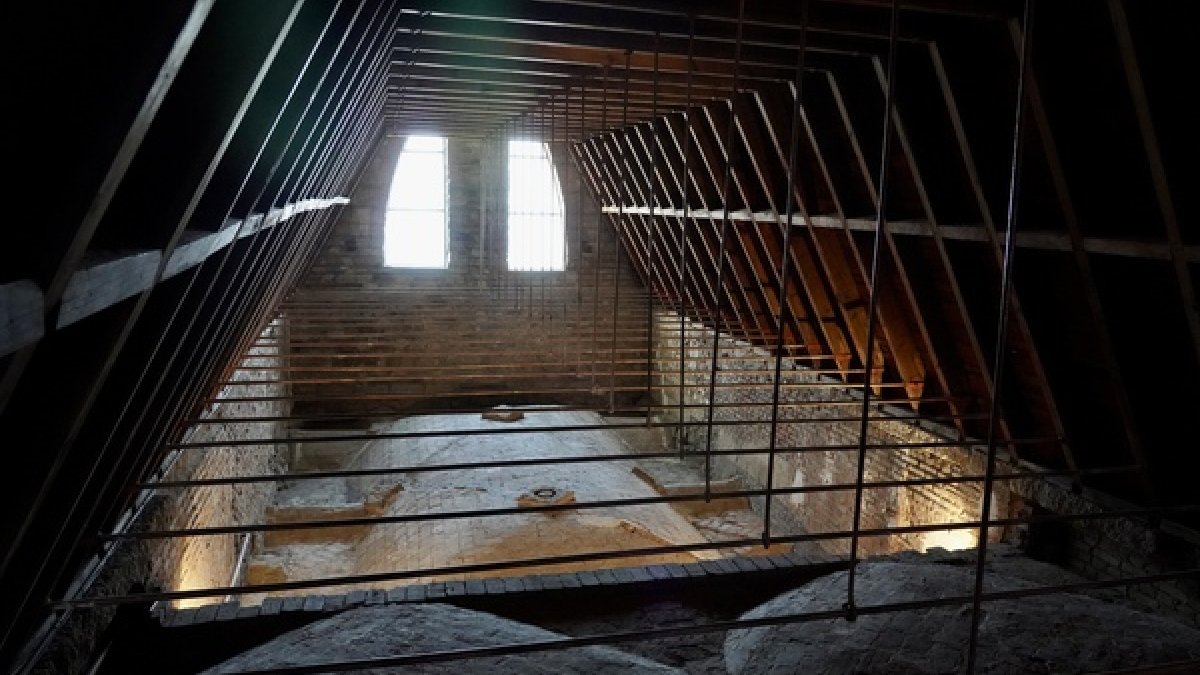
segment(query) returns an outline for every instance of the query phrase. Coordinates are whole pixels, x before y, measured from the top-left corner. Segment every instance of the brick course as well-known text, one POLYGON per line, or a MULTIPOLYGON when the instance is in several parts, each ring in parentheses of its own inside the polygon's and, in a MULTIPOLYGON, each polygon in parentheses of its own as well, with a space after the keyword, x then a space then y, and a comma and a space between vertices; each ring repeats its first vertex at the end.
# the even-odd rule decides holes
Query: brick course
MULTIPOLYGON (((609 220, 602 218, 590 198, 582 199, 575 167, 558 153, 556 163, 564 192, 567 264, 563 272, 514 272, 506 269, 506 151, 502 143, 452 139, 448 142, 448 267, 444 270, 404 269, 383 267, 383 229, 392 174, 403 139, 385 139, 324 248, 292 299, 299 301, 344 298, 394 298, 389 308, 360 311, 358 320, 376 321, 386 335, 373 343, 350 344, 339 350, 356 356, 337 363, 405 369, 435 368, 488 376, 472 380, 412 376, 401 382, 360 382, 350 385, 296 385, 298 411, 402 410, 419 405, 429 407, 474 406, 499 402, 601 403, 607 400, 608 369, 600 380, 593 375, 592 361, 610 361, 614 279, 612 274, 615 242, 609 220), (315 401, 319 397, 365 394, 391 396, 392 400, 315 401), (523 393, 518 400, 507 392, 525 389, 544 393, 523 393), (416 288, 428 290, 421 295, 393 293, 416 288), (492 376, 498 373, 515 375, 511 380, 492 376), (522 367, 506 370, 494 368, 506 364, 522 367), (464 304, 462 295, 470 294, 476 299, 464 304), (445 346, 459 344, 456 354, 445 346)), ((617 280, 623 295, 616 320, 623 329, 646 325, 646 304, 633 296, 642 291, 626 261, 617 280)), ((305 360, 306 365, 332 365, 328 347, 311 344, 322 336, 295 332, 291 347, 295 352, 323 356, 305 360)), ((645 338, 620 338, 618 359, 645 362, 645 338)), ((616 376, 614 384, 631 389, 644 384, 644 375, 616 376)), ((616 369, 641 372, 645 365, 623 364, 616 369)))

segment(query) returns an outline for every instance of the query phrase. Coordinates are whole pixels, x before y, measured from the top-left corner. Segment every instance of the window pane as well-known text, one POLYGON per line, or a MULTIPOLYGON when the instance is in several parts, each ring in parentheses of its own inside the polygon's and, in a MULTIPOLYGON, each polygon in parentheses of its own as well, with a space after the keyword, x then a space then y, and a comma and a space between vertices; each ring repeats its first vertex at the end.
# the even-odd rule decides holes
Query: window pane
POLYGON ((427 268, 445 268, 445 212, 441 210, 430 211, 389 210, 386 214, 384 246, 384 262, 388 266, 427 268))
POLYGON ((443 137, 431 136, 408 136, 403 147, 404 152, 444 152, 445 146, 445 140, 443 137))
POLYGON ((389 197, 389 208, 441 209, 445 206, 445 184, 444 153, 405 152, 400 155, 395 172, 389 197))
POLYGON ((565 254, 564 207, 560 184, 547 147, 543 143, 530 141, 509 141, 508 239, 508 269, 523 271, 559 271, 565 269, 565 254))
POLYGON ((385 220, 384 253, 384 265, 395 267, 446 268, 446 142, 444 138, 413 136, 408 137, 398 159, 389 195, 385 220))

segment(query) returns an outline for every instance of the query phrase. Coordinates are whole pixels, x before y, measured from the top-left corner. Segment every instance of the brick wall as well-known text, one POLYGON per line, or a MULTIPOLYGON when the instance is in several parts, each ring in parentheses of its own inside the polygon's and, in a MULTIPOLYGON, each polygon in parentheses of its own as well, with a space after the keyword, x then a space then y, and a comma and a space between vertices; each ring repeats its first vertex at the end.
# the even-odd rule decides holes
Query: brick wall
MULTIPOLYGON (((785 357, 781 374, 781 390, 774 488, 855 484, 861 394, 807 368, 805 361, 785 357)), ((901 445, 905 447, 867 450, 864 482, 982 475, 984 456, 967 448, 936 446, 954 438, 953 430, 913 419, 910 413, 892 406, 872 405, 872 418, 887 418, 869 423, 869 445, 901 445)), ((724 338, 720 342, 714 417, 715 423, 734 421, 750 423, 713 427, 713 449, 767 449, 769 442, 774 357, 764 350, 741 341, 724 338)), ((864 490, 861 529, 976 521, 981 503, 981 485, 960 483, 869 488, 864 490)), ((778 534, 828 532, 852 529, 854 490, 808 492, 779 496, 773 502, 773 531, 778 534)), ((683 396, 687 405, 707 405, 712 351, 712 333, 698 324, 689 323, 685 337, 686 352, 683 396)), ((862 538, 860 548, 867 555, 938 546, 973 546, 976 534, 971 530, 943 531, 862 538)), ((679 333, 659 335, 657 359, 666 404, 679 403, 679 333)), ((768 457, 765 453, 718 456, 714 464, 719 475, 739 475, 756 489, 767 485, 768 457)), ((706 446, 706 426, 689 426, 688 445, 699 450, 706 446)), ((994 516, 1004 517, 1009 499, 1006 487, 1000 484, 994 494, 994 516)), ((815 544, 828 553, 847 553, 849 540, 831 539, 815 544)), ((704 421, 707 411, 702 408, 685 408, 688 421, 704 421)))
MULTIPOLYGON (((178 529, 264 522, 264 514, 275 492, 275 483, 262 483, 161 491, 161 502, 153 511, 151 526, 157 529, 178 529)), ((242 535, 226 535, 155 540, 150 546, 152 584, 171 591, 230 585, 239 559, 242 535)), ((245 402, 220 402, 221 398, 287 396, 287 385, 280 381, 279 363, 277 346, 255 346, 218 395, 218 400, 207 408, 203 416, 206 420, 287 415, 291 406, 284 400, 245 402)), ((257 446, 220 447, 189 450, 181 453, 167 474, 166 480, 200 479, 283 473, 287 462, 286 443, 257 446)), ((272 422, 222 422, 197 425, 185 436, 184 442, 212 442, 249 438, 282 438, 287 434, 284 423, 272 422)), ((266 340, 281 339, 285 333, 282 322, 277 320, 261 336, 266 340)), ((181 607, 219 602, 220 597, 179 602, 181 607)))
MULTIPOLYGON (((297 410, 327 412, 384 411, 542 402, 606 405, 610 379, 593 377, 593 361, 610 362, 613 320, 619 325, 618 352, 619 370, 644 372, 645 338, 637 333, 647 320, 638 279, 623 261, 617 280, 622 297, 614 320, 614 245, 612 227, 580 189, 579 176, 558 145, 554 149, 565 202, 567 265, 563 272, 514 272, 506 269, 506 150, 504 142, 451 139, 448 144, 448 268, 442 271, 384 268, 382 251, 384 219, 392 176, 403 138, 385 138, 320 255, 291 299, 295 321, 290 348, 307 366, 360 365, 378 369, 376 382, 362 377, 352 384, 296 385, 297 410), (378 337, 331 346, 327 334, 304 328, 320 326, 330 310, 342 317, 330 303, 352 307, 357 329, 378 337), (473 376, 472 380, 437 377, 439 372, 473 376)), ((624 402, 636 400, 645 375, 618 376, 615 383, 624 402)))
MULTIPOLYGON (((1093 579, 1112 579, 1200 568, 1200 535, 1172 523, 1129 518, 1048 522, 993 530, 992 537, 1020 541, 1032 557, 1053 562, 1093 579)), ((957 440, 956 430, 913 417, 910 410, 873 404, 871 416, 894 418, 870 423, 869 444, 907 444, 905 449, 867 451, 865 482, 984 475, 984 448, 921 446, 957 440)), ((713 427, 713 449, 768 447, 774 356, 744 342, 722 338, 714 401, 719 405, 739 403, 753 407, 716 407, 713 421, 746 421, 746 425, 713 427)), ((858 452, 820 448, 857 445, 860 424, 856 421, 782 422, 778 429, 777 448, 808 448, 810 452, 778 451, 775 460, 775 488, 855 483, 858 452)), ((981 504, 981 486, 977 483, 946 484, 868 489, 863 495, 862 528, 977 521, 981 504)), ((1056 478, 998 481, 993 494, 992 518, 1050 514, 1085 514, 1131 506, 1056 478)), ((780 419, 829 420, 860 415, 861 394, 810 371, 803 360, 784 358, 781 380, 785 385, 780 402, 803 405, 780 408, 780 419)), ((774 534, 813 533, 851 528, 854 492, 819 492, 780 496, 773 501, 774 534)), ((1139 607, 1200 625, 1200 584, 1195 579, 1129 586, 1124 594, 1139 607)), ((683 397, 685 405, 707 405, 713 333, 691 322, 687 326, 683 397)), ((861 543, 864 556, 936 546, 961 548, 975 545, 975 531, 962 530, 964 539, 943 531, 865 538, 861 543)), ((680 401, 678 332, 658 335, 655 357, 664 403, 674 406, 680 401)), ((762 488, 766 482, 766 455, 734 455, 713 458, 716 478, 740 475, 751 487, 762 488)), ((1038 467, 1010 462, 1002 452, 995 471, 1001 474, 1036 471, 1038 467)), ((687 445, 697 452, 706 445, 705 425, 688 427, 687 445)), ((826 552, 846 553, 848 541, 834 540, 815 545, 826 552)), ((684 417, 688 422, 705 422, 706 410, 686 407, 684 417)), ((676 409, 667 409, 667 419, 678 420, 676 409)))
MULTIPOLYGON (((1200 534, 1170 521, 1123 517, 1098 520, 1081 520, 1036 524, 1021 528, 1018 534, 1026 550, 1034 557, 1061 565, 1092 579, 1105 580, 1200 569, 1200 534)), ((1025 501, 1022 514, 1067 513, 1091 514, 1106 510, 1129 509, 1131 505, 1118 502, 1108 495, 1077 487, 1064 479, 1018 480, 1012 487, 1025 501)), ((1189 578, 1158 583, 1132 585, 1123 589, 1126 599, 1136 607, 1176 618, 1194 626, 1200 626, 1200 578, 1189 578)))
MULTIPOLYGON (((199 538, 122 541, 110 552, 103 567, 96 568, 86 587, 88 596, 102 597, 156 590, 177 590, 229 585, 236 567, 240 541, 234 534, 199 538)), ((129 530, 139 531, 261 522, 275 489, 274 483, 179 490, 161 490, 148 497, 129 530)), ((32 671, 39 674, 82 672, 104 632, 125 630, 122 621, 135 624, 142 619, 131 616, 146 608, 135 605, 121 621, 121 610, 110 606, 74 609, 32 671)), ((217 448, 180 453, 167 474, 170 480, 284 472, 286 468, 286 445, 257 448, 217 448)), ((252 357, 245 362, 247 369, 233 373, 232 380, 265 382, 224 386, 217 398, 286 395, 286 386, 279 381, 279 369, 251 370, 279 365, 276 346, 253 348, 252 357)), ((187 443, 251 437, 282 437, 285 433, 278 422, 252 423, 228 422, 194 427, 183 439, 187 443)), ((288 414, 288 405, 281 401, 223 403, 218 400, 202 413, 206 419, 288 414)), ((278 320, 264 331, 263 338, 278 339, 285 329, 278 320)), ((222 596, 177 603, 180 608, 223 601, 222 596)))

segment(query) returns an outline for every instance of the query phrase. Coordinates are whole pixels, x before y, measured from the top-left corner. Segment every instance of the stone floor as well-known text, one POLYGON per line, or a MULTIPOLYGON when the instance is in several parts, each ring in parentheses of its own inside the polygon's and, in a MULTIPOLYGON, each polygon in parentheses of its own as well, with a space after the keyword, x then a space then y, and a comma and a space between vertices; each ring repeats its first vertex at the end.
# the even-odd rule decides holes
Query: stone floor
MULTIPOLYGON (((213 674, 310 664, 341 659, 363 659, 411 654, 432 649, 445 650, 550 640, 561 636, 550 631, 483 613, 441 604, 387 605, 354 609, 286 634, 207 671, 213 674)), ((668 674, 682 671, 613 648, 593 646, 557 651, 476 658, 460 661, 358 669, 362 673, 445 673, 482 672, 518 675, 557 675, 563 673, 613 674, 638 673, 668 674)))
MULTIPOLYGON (((412 439, 381 439, 343 448, 346 469, 465 463, 488 460, 627 454, 632 460, 422 472, 334 481, 299 481, 281 486, 269 520, 445 513, 518 507, 535 490, 551 488, 564 498, 582 502, 676 494, 703 484, 703 478, 694 464, 672 460, 633 460, 639 453, 666 448, 658 429, 610 427, 585 431, 425 437, 412 439), (665 488, 649 476, 664 477, 665 488)), ((276 532, 265 538, 247 565, 247 583, 264 583, 383 572, 433 569, 513 560, 757 537, 762 530, 747 501, 725 499, 699 510, 662 504, 435 520, 353 527, 276 532)), ((466 431, 493 428, 516 429, 574 425, 603 427, 607 419, 588 412, 527 412, 522 420, 507 422, 485 420, 478 415, 415 416, 376 425, 376 432, 466 431)), ((427 575, 399 581, 409 583, 686 562, 740 554, 781 553, 787 549, 750 547, 745 550, 702 551, 630 557, 486 572, 427 575)), ((343 592, 352 587, 324 587, 319 592, 343 592)), ((245 596, 242 604, 260 602, 263 596, 245 596)), ((327 452, 320 457, 325 466, 332 460, 327 452)), ((619 423, 641 420, 614 418, 619 423)))
MULTIPOLYGON (((1200 631, 1169 619, 1140 612, 1122 603, 1118 593, 1107 591, 1089 594, 1051 593, 985 603, 979 629, 975 674, 998 675, 1107 672, 1147 665, 1200 661, 1200 631)), ((862 614, 853 622, 840 618, 730 631, 724 647, 725 665, 733 675, 798 672, 826 675, 858 674, 938 675, 964 672, 971 617, 969 605, 955 604, 880 614, 862 614)), ((976 571, 969 553, 929 555, 906 554, 861 563, 857 573, 855 605, 863 608, 894 603, 971 596, 976 571)), ((749 619, 826 611, 841 611, 846 600, 847 572, 839 572, 820 578, 761 605, 742 616, 749 619)), ((1014 550, 1001 547, 989 560, 984 589, 988 592, 1022 589, 1077 581, 1081 578, 1053 566, 1024 558, 1014 550)))

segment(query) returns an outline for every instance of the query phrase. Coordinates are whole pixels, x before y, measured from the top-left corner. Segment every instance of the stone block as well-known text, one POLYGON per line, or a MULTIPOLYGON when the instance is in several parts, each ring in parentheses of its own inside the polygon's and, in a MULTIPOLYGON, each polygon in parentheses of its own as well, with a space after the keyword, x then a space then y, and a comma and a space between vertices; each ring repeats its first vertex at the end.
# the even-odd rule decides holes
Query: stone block
POLYGON ((285 598, 281 607, 281 612, 293 612, 303 610, 306 599, 304 596, 290 596, 285 598))
POLYGON ((236 619, 244 619, 253 618, 259 616, 261 612, 261 606, 245 606, 243 607, 239 607, 236 614, 236 619))

